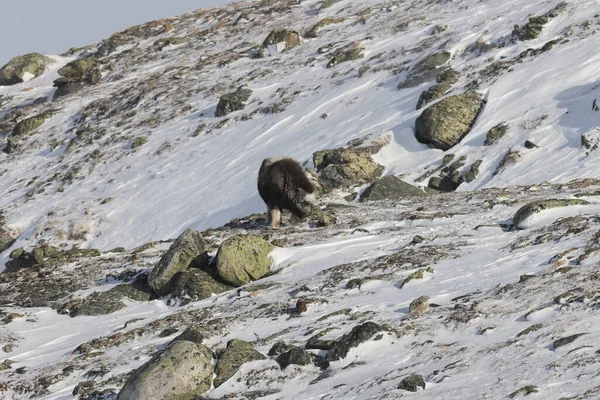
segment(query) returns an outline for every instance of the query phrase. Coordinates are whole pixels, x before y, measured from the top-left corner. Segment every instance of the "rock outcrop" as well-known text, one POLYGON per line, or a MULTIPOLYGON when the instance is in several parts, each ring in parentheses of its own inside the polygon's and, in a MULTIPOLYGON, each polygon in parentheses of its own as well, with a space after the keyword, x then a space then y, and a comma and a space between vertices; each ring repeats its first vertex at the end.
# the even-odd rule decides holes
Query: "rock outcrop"
POLYGON ((0 86, 5 86, 17 84, 37 77, 43 73, 48 65, 52 64, 55 61, 44 55, 37 53, 31 53, 15 57, 0 69, 0 86))

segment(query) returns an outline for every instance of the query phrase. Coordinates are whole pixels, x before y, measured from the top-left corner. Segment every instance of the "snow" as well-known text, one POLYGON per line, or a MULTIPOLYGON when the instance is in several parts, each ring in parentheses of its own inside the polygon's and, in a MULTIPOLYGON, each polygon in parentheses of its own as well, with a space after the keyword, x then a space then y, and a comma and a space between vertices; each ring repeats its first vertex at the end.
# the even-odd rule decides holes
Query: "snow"
MULTIPOLYGON (((537 48, 590 20, 597 31, 599 0, 572 0, 566 12, 550 21, 536 40, 503 46, 478 56, 463 53, 478 37, 493 43, 509 35, 515 23, 522 25, 528 16, 543 14, 556 5, 555 1, 526 2, 519 0, 484 2, 473 0, 434 4, 372 0, 342 2, 318 14, 318 18, 343 14, 349 19, 341 32, 328 27, 321 36, 285 53, 277 45, 264 60, 239 59, 223 68, 187 71, 184 84, 156 94, 156 102, 139 105, 139 114, 164 106, 165 113, 177 111, 173 96, 206 83, 226 85, 259 70, 271 70, 247 86, 254 91, 247 109, 229 115, 230 124, 205 134, 191 135, 202 122, 212 127, 223 120, 213 118, 219 96, 202 94, 177 98, 192 107, 187 113, 155 127, 133 125, 125 134, 148 137, 146 145, 133 152, 125 141, 103 142, 101 149, 124 156, 106 161, 60 192, 52 188, 28 198, 34 176, 41 182, 81 156, 67 151, 77 113, 94 100, 106 98, 140 80, 171 67, 195 66, 200 59, 247 41, 259 43, 273 27, 291 26, 302 32, 318 19, 309 12, 318 2, 310 0, 293 8, 289 15, 269 18, 253 37, 219 37, 210 52, 186 54, 187 45, 167 47, 162 58, 137 66, 121 80, 110 80, 59 103, 61 112, 46 122, 32 141, 32 151, 17 159, 0 154, 0 209, 7 211, 7 227, 22 234, 12 248, 0 255, 0 270, 12 249, 33 246, 38 238, 75 226, 88 232, 80 247, 108 250, 120 246, 130 249, 148 242, 175 238, 186 228, 205 230, 266 209, 256 190, 256 174, 264 157, 290 156, 311 167, 313 151, 341 146, 353 139, 387 137, 392 141, 372 158, 385 167, 384 175, 400 175, 408 182, 424 186, 417 178, 440 165, 443 155, 468 156, 468 164, 483 159, 477 180, 460 185, 458 192, 543 183, 563 183, 578 178, 600 178, 600 157, 581 149, 581 134, 595 132, 600 124, 600 113, 591 108, 600 87, 600 35, 583 30, 548 52, 527 59, 477 88, 488 101, 470 133, 448 153, 415 141, 416 99, 429 84, 397 90, 406 72, 395 75, 384 69, 360 77, 346 63, 330 71, 323 62, 307 63, 325 43, 363 41, 366 56, 353 67, 382 52, 398 52, 398 65, 412 65, 423 55, 410 49, 428 38, 433 24, 449 24, 446 50, 453 52, 452 67, 461 71, 478 70, 488 58, 511 60, 528 48, 537 48), (277 89, 299 93, 283 112, 240 121, 239 116, 280 99, 277 89), (499 146, 483 146, 487 131, 504 120, 511 127, 499 146), (499 162, 510 148, 523 154, 518 164, 494 175, 499 162), (354 23, 357 12, 369 6, 378 10, 366 24, 354 23), (395 33, 400 17, 414 18, 405 32, 395 33), (60 142, 54 149, 35 141, 42 137, 60 142), (534 141, 539 147, 526 150, 524 140, 534 141), (166 142, 174 149, 157 154, 166 142)), ((225 332, 206 339, 213 350, 235 338, 253 341, 264 355, 275 341, 259 341, 277 333, 277 339, 302 346, 312 334, 332 326, 340 328, 324 337, 335 339, 368 318, 400 330, 355 347, 345 359, 334 362, 322 380, 319 368, 291 366, 282 371, 272 359, 245 364, 234 377, 208 395, 215 398, 252 389, 278 392, 264 398, 333 399, 375 399, 407 397, 397 387, 401 379, 413 372, 425 375, 428 388, 413 395, 421 399, 501 398, 530 383, 540 387, 539 399, 575 396, 600 385, 597 371, 598 313, 552 303, 553 297, 572 288, 570 274, 558 283, 551 280, 556 266, 548 262, 554 256, 574 247, 579 257, 597 229, 598 203, 545 210, 520 223, 521 232, 500 229, 526 201, 557 194, 541 184, 521 193, 498 193, 486 210, 480 197, 424 203, 431 218, 407 218, 417 210, 414 201, 401 201, 383 211, 354 203, 361 225, 336 228, 323 238, 305 226, 285 232, 301 244, 272 251, 274 274, 260 281, 275 286, 253 293, 232 291, 186 305, 167 305, 166 297, 146 303, 127 302, 127 308, 105 316, 70 318, 47 308, 4 310, 27 315, 0 328, 0 341, 5 331, 19 340, 16 349, 4 356, 34 373, 58 367, 76 359, 72 352, 79 345, 99 337, 130 330, 180 312, 210 310, 213 316, 236 319, 225 332), (409 249, 423 251, 423 246, 452 249, 438 261, 431 253, 432 272, 399 288, 405 277, 419 269, 409 262, 386 269, 370 261, 409 249), (568 217, 589 217, 587 231, 531 245, 552 223, 568 217), (260 314, 261 305, 281 304, 292 308, 297 298, 289 294, 303 285, 312 290, 305 296, 318 298, 302 316, 260 314), (457 297, 467 295, 484 311, 462 325, 448 318, 457 297), (576 346, 591 345, 592 349, 551 349, 552 340, 586 331, 576 346), (434 305, 422 316, 408 313, 411 301, 426 294, 434 305), (503 295, 500 289, 514 284, 526 273, 541 282, 503 295), (330 287, 324 282, 340 265, 364 262, 364 267, 340 271, 343 280, 330 287), (538 333, 517 337, 518 333, 538 322, 544 325, 538 333), (369 278, 358 288, 346 289, 344 284, 351 278, 369 278), (426 238, 427 242, 411 248, 415 234, 426 238), (348 308, 350 313, 327 318, 331 313, 348 308), (434 218, 434 212, 454 211, 447 216, 434 218), (527 247, 512 246, 520 240, 529 240, 527 247), (259 370, 262 378, 249 386, 259 370)), ((138 367, 172 338, 147 335, 110 349, 97 360, 112 365, 106 380, 138 367)), ((76 58, 52 56, 55 61, 43 76, 9 87, 0 87, 0 95, 14 96, 8 105, 31 104, 38 98, 51 99, 58 69, 76 58)), ((88 377, 81 370, 51 386, 43 399, 71 399, 74 386, 88 377)), ((574 258, 561 261, 591 275, 595 261, 592 254, 588 261, 576 265, 574 258)), ((79 298, 114 286, 100 284, 74 294, 79 298)), ((199 18, 193 28, 204 29, 218 22, 199 18)), ((451 94, 457 94, 470 78, 464 76, 451 94)), ((152 39, 138 44, 146 50, 152 39)))

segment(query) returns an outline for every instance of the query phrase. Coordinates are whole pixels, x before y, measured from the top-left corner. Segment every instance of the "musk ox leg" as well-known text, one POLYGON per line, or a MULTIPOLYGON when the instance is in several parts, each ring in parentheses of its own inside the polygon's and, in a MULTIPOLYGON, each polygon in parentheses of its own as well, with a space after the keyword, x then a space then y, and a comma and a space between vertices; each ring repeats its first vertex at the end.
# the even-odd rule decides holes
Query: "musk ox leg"
POLYGON ((271 214, 272 210, 270 206, 267 206, 266 219, 268 224, 271 224, 272 220, 272 216, 271 214))
POLYGON ((281 218, 281 211, 275 208, 271 210, 271 227, 274 229, 278 229, 280 228, 281 218))

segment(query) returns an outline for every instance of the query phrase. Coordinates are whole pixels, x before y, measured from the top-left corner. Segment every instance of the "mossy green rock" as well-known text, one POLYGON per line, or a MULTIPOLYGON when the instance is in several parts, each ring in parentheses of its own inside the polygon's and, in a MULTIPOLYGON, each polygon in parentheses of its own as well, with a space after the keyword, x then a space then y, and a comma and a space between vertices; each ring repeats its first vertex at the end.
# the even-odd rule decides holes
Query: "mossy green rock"
POLYGON ((408 197, 419 197, 428 195, 428 193, 419 188, 409 184, 394 176, 386 176, 371 184, 361 195, 359 201, 363 202, 365 201, 388 200, 397 200, 408 197))
POLYGON ((423 112, 417 119, 415 125, 415 136, 419 142, 433 145, 438 148, 444 150, 448 150, 457 144, 468 134, 482 107, 483 103, 483 96, 476 92, 471 91, 460 95, 450 96, 427 108, 423 112))
POLYGON ((517 34, 519 40, 523 41, 530 40, 537 38, 540 34, 544 26, 549 20, 549 16, 538 16, 529 18, 528 22, 519 30, 517 34))
POLYGON ((30 117, 19 122, 17 124, 14 128, 12 133, 13 137, 17 137, 33 131, 38 128, 48 119, 54 115, 54 111, 47 111, 31 117, 30 117))
POLYGON ((381 174, 383 173, 384 167, 376 163, 371 156, 372 150, 364 148, 355 148, 351 149, 339 149, 318 151, 313 154, 313 160, 321 182, 325 191, 329 191, 336 188, 346 188, 354 185, 372 182, 380 178, 381 174))
POLYGON ((153 299, 150 294, 139 289, 130 284, 122 284, 114 287, 107 291, 93 293, 81 301, 66 305, 67 309, 63 310, 73 317, 83 315, 93 316, 104 315, 112 313, 127 306, 122 300, 124 298, 137 301, 149 301, 153 299))
POLYGON ((451 84, 445 83, 441 83, 435 85, 431 87, 427 90, 421 93, 417 104, 416 109, 419 109, 431 102, 432 102, 444 96, 451 88, 451 84))
POLYGON ((278 29, 270 32, 263 42, 261 47, 259 51, 261 56, 271 55, 280 51, 284 52, 301 44, 300 36, 297 32, 289 30, 283 29, 278 29), (273 46, 279 47, 275 50, 271 50, 273 46))
POLYGON ((341 63, 355 60, 365 57, 362 53, 363 49, 361 48, 357 48, 348 50, 337 53, 339 54, 334 55, 332 59, 328 63, 326 66, 327 68, 331 68, 341 63))
POLYGON ((234 339, 228 342, 227 347, 216 364, 215 371, 216 376, 213 383, 216 388, 226 381, 237 372, 241 365, 247 362, 266 359, 267 357, 255 350, 251 344, 241 340, 234 339))
POLYGON ((173 288, 174 280, 175 275, 188 269, 193 260, 203 253, 205 249, 205 245, 200 233, 192 229, 188 229, 180 235, 161 258, 157 265, 153 269, 148 278, 149 285, 155 293, 162 296, 171 292, 173 288))
POLYGON ((279 355, 276 359, 276 361, 280 366, 283 369, 292 364, 297 365, 308 365, 312 364, 312 358, 310 354, 306 351, 300 348, 293 346, 292 348, 285 352, 279 355))
MULTIPOLYGON (((6 250, 12 246, 16 239, 14 238, 7 232, 0 227, 0 253, 4 252, 6 250)), ((10 253, 12 254, 14 251, 10 253)))
POLYGON ((174 296, 180 298, 183 305, 193 301, 196 301, 211 297, 212 295, 224 292, 232 289, 232 287, 218 281, 207 272, 199 269, 192 268, 180 274, 175 284, 173 292, 174 296))
POLYGON ((31 53, 21 56, 15 57, 0 69, 0 86, 5 86, 17 84, 23 82, 25 74, 30 74, 36 77, 42 74, 48 65, 54 62, 51 58, 38 53, 31 53))
POLYGON ((246 236, 235 236, 224 241, 219 248, 216 258, 216 267, 220 277, 227 282, 236 287, 241 286, 250 282, 261 278, 269 273, 272 262, 269 253, 276 247, 267 241, 257 236, 250 235, 246 236))
POLYGON ((488 132, 485 140, 483 144, 487 146, 492 145, 499 141, 506 133, 508 130, 508 125, 503 122, 491 128, 488 132))
POLYGON ((69 63, 65 66, 58 70, 59 75, 72 81, 83 81, 86 75, 98 66, 98 60, 94 57, 87 58, 76 60, 69 63))
POLYGON ((188 341, 175 341, 164 350, 135 371, 128 379, 117 397, 117 400, 175 400, 192 399, 202 394, 210 389, 213 374, 212 357, 211 352, 206 346, 188 341))
POLYGON ((546 200, 540 200, 529 203, 519 209, 513 216, 513 225, 518 229, 523 229, 522 224, 523 221, 530 216, 541 211, 554 208, 589 204, 587 201, 579 199, 550 199, 546 200))
POLYGON ((245 103, 250 97, 252 93, 250 89, 239 88, 234 92, 228 93, 222 96, 220 99, 215 112, 215 117, 222 117, 234 111, 241 110, 245 107, 245 103))

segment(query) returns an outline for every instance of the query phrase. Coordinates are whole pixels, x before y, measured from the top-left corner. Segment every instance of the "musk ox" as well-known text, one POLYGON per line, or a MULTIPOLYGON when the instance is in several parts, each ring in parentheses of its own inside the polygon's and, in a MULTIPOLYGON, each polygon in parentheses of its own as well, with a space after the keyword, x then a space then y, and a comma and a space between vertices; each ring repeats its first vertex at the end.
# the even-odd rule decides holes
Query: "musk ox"
POLYGON ((314 194, 315 188, 297 161, 290 158, 265 158, 261 165, 258 176, 258 190, 261 197, 267 206, 267 220, 273 229, 278 229, 281 221, 281 210, 289 210, 292 214, 292 221, 297 222, 307 216, 311 210, 311 205, 315 199, 314 194))

